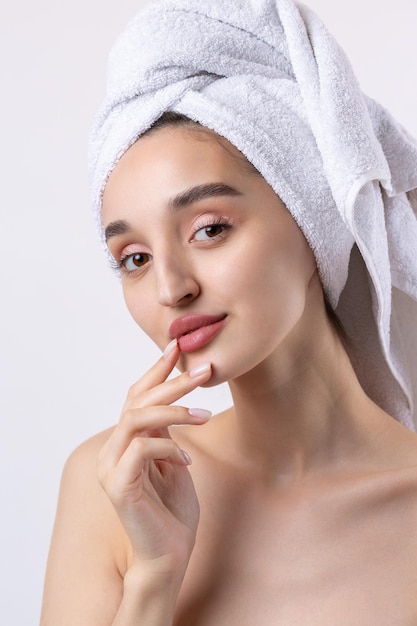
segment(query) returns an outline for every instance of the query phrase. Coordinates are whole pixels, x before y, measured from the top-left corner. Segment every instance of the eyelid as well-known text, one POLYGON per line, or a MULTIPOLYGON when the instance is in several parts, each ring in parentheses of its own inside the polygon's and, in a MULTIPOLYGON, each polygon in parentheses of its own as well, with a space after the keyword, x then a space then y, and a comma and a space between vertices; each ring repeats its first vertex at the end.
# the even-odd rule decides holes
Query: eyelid
MULTIPOLYGON (((225 227, 225 230, 228 230, 234 226, 234 222, 231 218, 227 218, 223 216, 219 215, 203 215, 198 218, 192 229, 192 233, 190 241, 194 240, 195 236, 199 231, 209 227, 217 225, 225 227)), ((213 237, 213 240, 217 238, 213 237)), ((217 236, 221 237, 222 235, 217 236)))
POLYGON ((126 267, 126 261, 131 257, 137 255, 148 255, 152 260, 152 254, 147 251, 147 247, 136 243, 124 246, 121 251, 114 256, 114 267, 120 274, 130 276, 139 272, 141 272, 145 269, 149 262, 144 263, 143 267, 139 266, 134 269, 128 270, 126 267))

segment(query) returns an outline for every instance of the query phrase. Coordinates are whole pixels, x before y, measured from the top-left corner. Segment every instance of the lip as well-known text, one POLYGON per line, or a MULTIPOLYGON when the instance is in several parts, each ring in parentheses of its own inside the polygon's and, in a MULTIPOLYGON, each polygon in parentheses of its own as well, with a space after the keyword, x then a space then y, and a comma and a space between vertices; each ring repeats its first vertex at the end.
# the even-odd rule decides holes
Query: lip
POLYGON ((190 315, 179 318, 172 323, 169 328, 169 335, 171 339, 177 339, 181 351, 186 352, 191 352, 199 349, 211 341, 223 327, 226 319, 226 314, 219 315, 190 315))

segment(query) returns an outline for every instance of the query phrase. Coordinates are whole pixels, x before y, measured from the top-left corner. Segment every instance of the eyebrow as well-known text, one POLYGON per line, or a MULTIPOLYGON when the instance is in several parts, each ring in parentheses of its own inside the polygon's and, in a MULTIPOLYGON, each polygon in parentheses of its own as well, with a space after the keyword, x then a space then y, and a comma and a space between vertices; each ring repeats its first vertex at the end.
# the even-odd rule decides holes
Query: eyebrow
POLYGON ((130 231, 130 226, 126 221, 122 220, 117 221, 113 222, 108 225, 105 230, 105 238, 106 242, 112 237, 124 234, 130 231))
POLYGON ((210 198, 218 196, 238 196, 242 195, 240 191, 224 183, 209 183, 207 184, 203 184, 192 187, 176 195, 169 203, 169 208, 173 211, 184 208, 194 203, 210 198))
MULTIPOLYGON (((223 183, 209 183, 195 186, 180 193, 168 201, 168 209, 174 212, 187 207, 194 203, 214 197, 223 196, 239 196, 243 194, 235 188, 223 183)), ((118 220, 109 224, 105 230, 105 238, 106 242, 112 237, 125 234, 131 230, 130 225, 124 220, 118 220)))

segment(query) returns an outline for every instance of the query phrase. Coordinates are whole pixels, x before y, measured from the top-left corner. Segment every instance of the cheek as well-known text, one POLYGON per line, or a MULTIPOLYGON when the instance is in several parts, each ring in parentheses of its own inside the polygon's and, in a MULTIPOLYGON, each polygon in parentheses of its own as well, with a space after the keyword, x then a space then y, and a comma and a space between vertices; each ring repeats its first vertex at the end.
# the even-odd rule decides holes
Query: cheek
POLYGON ((126 306, 130 314, 135 322, 152 340, 157 341, 156 332, 158 325, 156 315, 155 307, 152 306, 151 299, 143 294, 141 289, 123 285, 123 294, 126 306))
POLYGON ((251 258, 246 256, 240 271, 236 273, 237 281, 234 287, 237 296, 246 292, 254 316, 262 315, 265 330, 272 332, 277 323, 292 324, 301 316, 305 306, 309 283, 316 270, 316 266, 313 254, 301 234, 297 232, 296 236, 283 241, 278 237, 266 240, 266 244, 259 249, 251 258))

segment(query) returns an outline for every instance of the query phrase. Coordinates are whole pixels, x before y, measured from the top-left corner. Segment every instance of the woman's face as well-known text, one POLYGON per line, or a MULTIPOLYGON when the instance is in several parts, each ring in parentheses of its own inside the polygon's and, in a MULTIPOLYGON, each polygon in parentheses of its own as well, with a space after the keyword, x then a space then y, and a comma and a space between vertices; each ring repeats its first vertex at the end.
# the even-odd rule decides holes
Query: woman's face
POLYGON ((158 130, 140 139, 124 155, 110 176, 103 198, 103 220, 111 253, 121 268, 124 297, 129 311, 137 323, 162 350, 173 337, 178 337, 181 350, 180 369, 188 369, 208 360, 214 365, 210 385, 236 378, 273 357, 283 342, 295 334, 303 316, 311 278, 317 275, 314 257, 300 230, 280 200, 261 176, 250 170, 234 147, 206 132, 173 127, 158 130))

